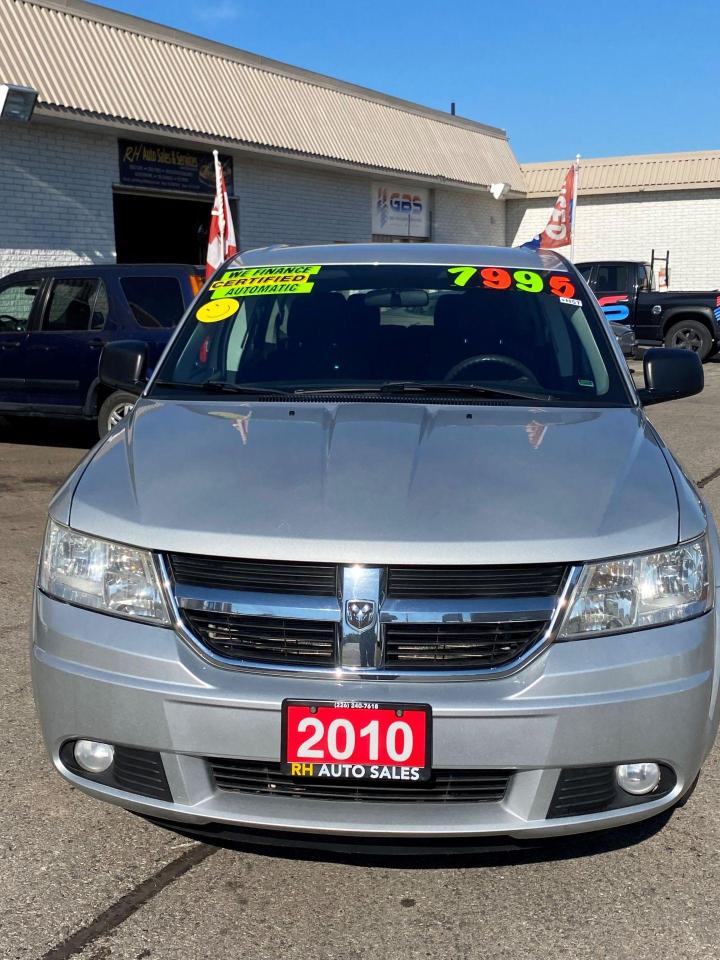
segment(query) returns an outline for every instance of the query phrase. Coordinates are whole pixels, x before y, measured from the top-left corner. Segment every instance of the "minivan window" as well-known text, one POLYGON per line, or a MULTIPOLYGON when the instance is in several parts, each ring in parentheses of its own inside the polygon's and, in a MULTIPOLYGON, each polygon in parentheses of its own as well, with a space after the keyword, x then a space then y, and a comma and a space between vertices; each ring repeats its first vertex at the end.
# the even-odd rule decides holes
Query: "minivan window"
POLYGON ((25 332, 28 328, 30 315, 39 289, 39 282, 26 281, 9 285, 0 289, 0 332, 25 332))
POLYGON ((178 279, 174 277, 125 277, 120 280, 122 289, 137 323, 141 326, 149 328, 170 328, 175 326, 182 316, 185 308, 182 292, 178 279))
POLYGON ((64 332, 89 330, 91 317, 99 282, 97 278, 59 279, 54 281, 42 323, 42 329, 47 331, 64 332))
POLYGON ((575 279, 562 272, 433 265, 292 265, 285 267, 236 268, 216 276, 193 309, 167 354, 150 392, 161 393, 176 385, 192 390, 223 384, 226 388, 256 386, 285 391, 342 390, 386 390, 401 381, 403 386, 434 384, 438 393, 459 391, 463 385, 553 402, 630 403, 629 396, 603 326, 575 279))

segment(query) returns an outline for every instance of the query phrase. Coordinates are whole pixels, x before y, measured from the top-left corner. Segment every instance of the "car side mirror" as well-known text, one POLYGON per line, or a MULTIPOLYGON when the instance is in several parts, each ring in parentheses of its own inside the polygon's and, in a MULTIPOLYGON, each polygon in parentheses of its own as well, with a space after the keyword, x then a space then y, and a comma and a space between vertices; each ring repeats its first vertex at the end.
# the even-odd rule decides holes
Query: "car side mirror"
POLYGON ((142 341, 130 340, 110 342, 103 349, 100 357, 99 370, 99 377, 102 383, 115 389, 120 389, 138 395, 142 392, 147 381, 147 344, 142 341))
POLYGON ((691 350, 663 348, 651 348, 646 352, 643 360, 645 388, 637 390, 643 406, 695 395, 704 389, 704 374, 702 364, 698 355, 691 350))

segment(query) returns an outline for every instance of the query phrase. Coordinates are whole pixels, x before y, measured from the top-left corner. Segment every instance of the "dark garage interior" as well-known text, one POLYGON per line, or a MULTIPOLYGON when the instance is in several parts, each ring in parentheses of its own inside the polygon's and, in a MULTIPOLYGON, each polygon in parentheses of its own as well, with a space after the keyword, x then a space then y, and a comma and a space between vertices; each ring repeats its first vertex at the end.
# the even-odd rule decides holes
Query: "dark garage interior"
POLYGON ((198 199, 186 199, 116 191, 113 197, 115 236, 118 263, 177 263, 204 264, 207 248, 208 230, 212 207, 212 200, 198 199))

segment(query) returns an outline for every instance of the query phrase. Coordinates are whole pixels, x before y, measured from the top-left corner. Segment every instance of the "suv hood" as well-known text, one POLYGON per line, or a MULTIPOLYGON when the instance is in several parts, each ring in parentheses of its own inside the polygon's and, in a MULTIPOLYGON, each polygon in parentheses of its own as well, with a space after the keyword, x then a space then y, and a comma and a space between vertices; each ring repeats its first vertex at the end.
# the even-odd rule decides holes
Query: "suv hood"
POLYGON ((76 485, 69 521, 78 530, 148 548, 249 558, 378 563, 493 563, 579 561, 648 550, 678 542, 678 503, 673 479, 660 446, 641 412, 633 409, 536 409, 511 405, 387 403, 229 403, 160 401, 140 400, 132 416, 101 445, 76 485))

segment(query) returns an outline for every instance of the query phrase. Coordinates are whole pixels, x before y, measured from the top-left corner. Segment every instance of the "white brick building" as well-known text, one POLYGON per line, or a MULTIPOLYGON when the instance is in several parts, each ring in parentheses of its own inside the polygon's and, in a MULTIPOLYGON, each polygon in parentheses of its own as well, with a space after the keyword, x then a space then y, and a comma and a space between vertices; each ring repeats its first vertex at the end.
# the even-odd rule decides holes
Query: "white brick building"
MULTIPOLYGON (((670 289, 714 289, 720 286, 720 152, 702 152, 604 158, 580 161, 580 189, 576 214, 575 260, 602 259, 628 259, 649 260, 653 249, 662 257, 670 250, 670 289)), ((511 245, 522 244, 544 229, 571 160, 561 162, 529 164, 522 167, 527 189, 527 197, 507 203, 507 242, 511 245)), ((569 255, 568 247, 559 252, 569 255)))
POLYGON ((350 242, 383 239, 446 240, 503 244, 506 236, 505 200, 494 200, 487 189, 492 182, 507 183, 510 196, 523 197, 524 179, 503 131, 272 61, 77 0, 0 0, 0 82, 37 89, 38 103, 30 123, 0 120, 0 275, 30 266, 119 260, 203 262, 214 185, 204 178, 211 149, 218 148, 232 177, 235 220, 242 249, 274 243, 350 242), (224 100, 214 102, 208 91, 226 89, 224 100), (102 65, 102 69, 73 69, 79 63, 102 65), (128 159, 136 149, 141 160, 128 159))

